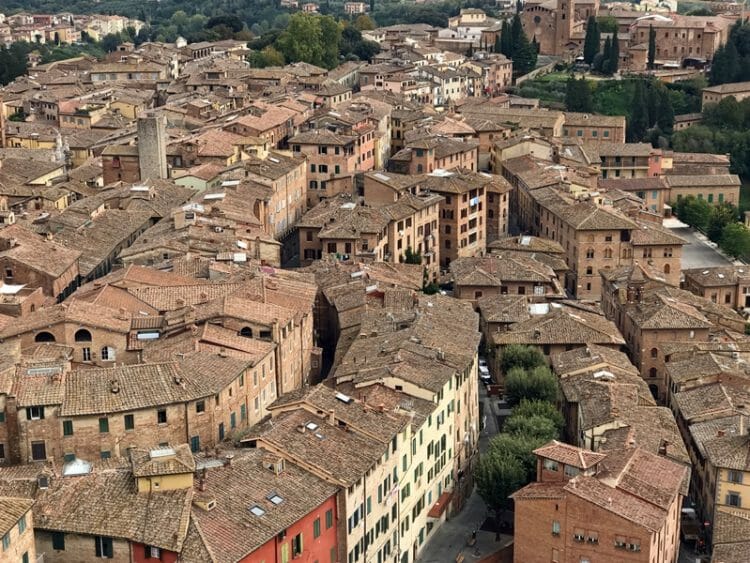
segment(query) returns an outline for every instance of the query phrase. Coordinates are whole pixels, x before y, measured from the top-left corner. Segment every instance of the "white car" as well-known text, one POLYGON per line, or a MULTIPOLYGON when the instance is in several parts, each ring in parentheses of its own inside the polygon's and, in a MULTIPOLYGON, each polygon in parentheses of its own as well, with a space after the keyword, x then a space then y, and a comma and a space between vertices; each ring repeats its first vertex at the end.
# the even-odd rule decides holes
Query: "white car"
POLYGON ((485 365, 480 365, 478 369, 479 369, 479 379, 485 383, 490 383, 491 381, 491 376, 488 367, 485 365))

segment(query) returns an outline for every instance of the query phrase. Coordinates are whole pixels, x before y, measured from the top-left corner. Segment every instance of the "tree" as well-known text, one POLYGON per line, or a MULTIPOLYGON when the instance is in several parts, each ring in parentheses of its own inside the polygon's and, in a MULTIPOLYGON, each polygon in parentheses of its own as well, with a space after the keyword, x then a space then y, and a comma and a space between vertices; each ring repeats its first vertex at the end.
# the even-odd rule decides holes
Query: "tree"
POLYGON ((737 222, 733 222, 726 225, 723 232, 720 245, 721 249, 730 256, 734 258, 743 258, 750 255, 750 232, 744 224, 737 222))
POLYGON ((739 55, 734 42, 730 41, 722 46, 715 52, 711 67, 709 80, 712 85, 717 85, 735 81, 740 71, 739 55))
POLYGON ((515 491, 525 484, 526 473, 520 460, 508 453, 497 450, 490 450, 480 457, 474 473, 474 478, 476 482, 478 492, 488 506, 496 510, 508 508, 511 504, 509 497, 515 491))
POLYGON ((588 82, 583 76, 578 79, 572 77, 567 80, 565 103, 568 111, 588 113, 593 112, 593 102, 591 90, 588 82))
POLYGON ((595 56, 599 52, 600 46, 600 35, 598 23, 595 16, 592 15, 588 18, 584 43, 583 52, 584 62, 591 64, 595 56))
POLYGON ((649 119, 644 90, 644 82, 641 80, 636 80, 634 92, 631 104, 631 117, 627 127, 628 139, 629 142, 637 142, 643 139, 646 135, 649 124, 647 119, 649 119))
POLYGON ((555 405, 549 402, 538 400, 534 400, 522 399, 517 406, 513 409, 511 417, 521 416, 523 417, 542 416, 552 421, 558 433, 561 432, 565 421, 562 414, 555 405))
POLYGON ((609 36, 605 39, 604 45, 602 51, 602 57, 598 59, 599 63, 595 69, 599 72, 607 74, 609 66, 609 59, 611 55, 611 40, 609 36))
POLYGON ((656 49, 656 32, 652 25, 649 26, 648 50, 647 61, 648 65, 648 69, 653 70, 654 66, 656 49))
POLYGON ((281 53, 271 45, 268 45, 260 51, 253 51, 249 57, 249 61, 252 67, 257 68, 262 68, 270 66, 284 66, 285 62, 283 54, 281 53))
POLYGON ((711 206, 703 199, 692 196, 688 196, 679 200, 676 207, 677 214, 680 220, 697 229, 703 231, 707 230, 712 211, 711 206))
POLYGON ((496 34, 495 39, 493 50, 494 53, 502 54, 503 50, 501 36, 501 34, 496 34))
POLYGON ((376 25, 372 18, 365 14, 360 14, 354 22, 354 27, 360 31, 371 30, 375 29, 376 25))
POLYGON ((519 367, 523 369, 531 369, 545 364, 544 357, 538 347, 518 344, 512 344, 504 347, 502 351, 501 366, 502 371, 506 373, 514 367, 519 367))
POLYGON ((559 438, 559 433, 553 421, 543 416, 537 415, 528 416, 518 415, 514 412, 505 422, 503 426, 504 431, 512 435, 524 436, 543 441, 548 441, 559 438))
POLYGON ((709 239, 714 242, 720 242, 723 237, 724 229, 728 224, 736 221, 738 216, 737 209, 731 204, 726 202, 721 204, 713 206, 710 211, 706 233, 709 239))
POLYGON ((537 400, 542 400, 552 402, 556 399, 558 386, 556 377, 547 366, 539 366, 528 371, 519 368, 515 368, 506 373, 505 380, 505 388, 509 404, 514 405, 518 404, 522 399, 537 400))
POLYGON ((669 135, 673 132, 674 120, 675 115, 669 91, 665 88, 661 88, 659 91, 659 100, 656 123, 659 129, 665 134, 669 135))
POLYGON ((619 64, 619 42, 615 33, 612 37, 610 54, 608 58, 606 73, 612 75, 618 72, 619 64))
POLYGON ((402 261, 408 264, 422 264, 422 255, 418 252, 414 252, 410 246, 408 246, 405 251, 405 253, 402 261))
POLYGON ((513 61, 513 71, 516 76, 524 75, 532 71, 536 67, 537 57, 536 49, 530 44, 526 36, 522 30, 517 49, 514 52, 512 57, 513 61))
POLYGON ((524 482, 529 482, 535 479, 536 471, 536 457, 533 451, 547 442, 547 440, 542 440, 525 435, 504 433, 500 433, 491 438, 488 447, 488 451, 495 451, 499 453, 506 453, 519 460, 523 465, 525 472, 525 477, 524 482))
POLYGON ((510 25, 508 21, 504 20, 501 27, 501 35, 500 33, 501 41, 501 53, 507 57, 512 58, 513 46, 512 33, 510 25))

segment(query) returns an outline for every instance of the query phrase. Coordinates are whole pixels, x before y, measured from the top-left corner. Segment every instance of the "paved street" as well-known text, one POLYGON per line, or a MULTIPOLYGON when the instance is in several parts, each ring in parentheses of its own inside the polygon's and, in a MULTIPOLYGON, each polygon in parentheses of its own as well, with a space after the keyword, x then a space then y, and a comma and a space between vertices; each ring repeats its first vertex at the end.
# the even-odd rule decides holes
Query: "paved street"
MULTIPOLYGON (((495 552, 509 541, 510 536, 502 535, 499 541, 495 541, 495 533, 479 530, 488 514, 486 506, 476 490, 468 500, 463 510, 455 517, 447 521, 434 533, 418 560, 422 563, 446 563, 453 562, 462 551, 466 562, 479 559, 495 552), (478 529, 476 546, 468 547, 467 542, 474 530, 478 529)), ((490 437, 498 432, 497 421, 484 385, 480 383, 480 402, 484 404, 483 409, 486 422, 486 426, 481 435, 479 444, 480 452, 486 451, 490 437)))
POLYGON ((709 241, 702 235, 689 227, 671 228, 673 233, 687 240, 690 244, 683 246, 683 251, 681 263, 683 269, 720 266, 725 266, 731 263, 729 260, 719 253, 716 249, 709 245, 709 241))

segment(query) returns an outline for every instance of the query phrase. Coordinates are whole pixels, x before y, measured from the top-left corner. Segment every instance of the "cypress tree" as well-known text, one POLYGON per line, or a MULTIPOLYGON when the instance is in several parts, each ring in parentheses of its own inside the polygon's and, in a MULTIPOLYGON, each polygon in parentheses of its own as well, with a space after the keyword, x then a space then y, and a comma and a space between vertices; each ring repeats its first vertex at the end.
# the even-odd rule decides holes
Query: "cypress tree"
POLYGON ((631 104, 632 111, 630 121, 627 129, 628 137, 628 141, 633 142, 638 142, 642 140, 647 133, 648 127, 648 114, 645 97, 644 84, 642 80, 636 80, 633 98, 631 104))
POLYGON ((520 17, 517 13, 513 18, 511 25, 511 52, 514 56, 518 50, 520 50, 522 41, 522 37, 525 38, 525 34, 524 33, 520 17))
POLYGON ((509 23, 507 20, 503 22, 501 30, 501 51, 507 58, 512 58, 512 50, 513 52, 512 41, 511 28, 509 23))
POLYGON ((598 59, 598 64, 596 69, 598 72, 607 73, 609 65, 609 58, 611 55, 611 41, 608 36, 605 40, 601 58, 598 59))
POLYGON ((648 51, 648 69, 652 70, 654 67, 655 56, 656 50, 656 33, 652 25, 649 28, 648 51))
POLYGON ((496 34, 493 50, 494 53, 503 53, 502 43, 500 34, 496 34))
POLYGON ((668 90, 665 88, 661 88, 659 94, 659 102, 657 116, 657 124, 660 130, 667 135, 672 133, 674 124, 674 110, 668 90))
POLYGON ((616 33, 614 33, 612 37, 610 56, 609 57, 607 73, 610 74, 614 74, 617 72, 619 65, 619 43, 617 39, 616 33))
POLYGON ((583 51, 584 62, 591 64, 595 56, 599 52, 600 46, 600 34, 598 28, 598 23, 595 16, 591 15, 588 19, 583 51))

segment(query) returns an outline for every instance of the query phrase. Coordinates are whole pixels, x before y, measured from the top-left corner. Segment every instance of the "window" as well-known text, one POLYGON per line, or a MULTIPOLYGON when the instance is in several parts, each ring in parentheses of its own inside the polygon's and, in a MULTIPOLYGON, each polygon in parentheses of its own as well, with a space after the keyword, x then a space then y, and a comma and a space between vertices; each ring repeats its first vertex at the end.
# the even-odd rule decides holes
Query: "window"
POLYGON ((247 412, 246 407, 243 403, 240 407, 240 417, 241 421, 245 421, 247 418, 247 412))
POLYGON ((543 466, 545 470, 552 471, 558 471, 559 467, 558 462, 555 461, 550 459, 544 459, 543 466))
POLYGON ((46 460, 46 446, 44 441, 37 441, 31 443, 31 448, 32 460, 37 461, 46 460))
POLYGON ((44 406, 33 406, 26 409, 27 420, 37 420, 44 419, 44 406))
POLYGON ((196 402, 196 413, 201 413, 205 412, 205 400, 201 400, 196 402))
POLYGON ((109 346, 102 347, 100 355, 102 360, 107 361, 114 361, 116 357, 116 352, 114 348, 109 346))
POLYGON ((106 417, 101 417, 103 418, 99 418, 99 432, 102 433, 108 433, 109 431, 108 418, 106 417))
MULTIPOLYGON (((125 430, 133 430, 134 428, 134 415, 132 414, 128 414, 124 416, 124 426, 125 430)), ((100 429, 101 427, 101 420, 100 422, 100 429)))
POLYGON ((26 516, 24 515, 18 522, 19 531, 19 535, 24 533, 26 529, 26 516))
POLYGON ((325 523, 326 529, 330 529, 333 525, 333 511, 334 510, 330 509, 326 511, 325 516, 325 523))
POLYGON ((91 350, 89 347, 86 347, 82 348, 82 361, 86 362, 90 362, 91 360, 91 350))
POLYGON ((655 347, 651 349, 650 354, 651 358, 657 358, 658 356, 658 349, 655 347))
POLYGON ((577 467, 569 465, 565 465, 564 469, 564 473, 566 477, 573 477, 579 474, 579 470, 577 467))
POLYGON ((321 523, 320 518, 316 518, 313 523, 313 536, 316 540, 321 534, 321 523))
POLYGON ((230 415, 230 429, 235 429, 236 427, 236 414, 235 412, 231 412, 230 415))
POLYGON ((166 424, 167 422, 167 413, 166 409, 159 409, 157 412, 157 423, 160 424, 166 424))
POLYGON ((552 534, 556 536, 560 536, 560 522, 556 520, 552 522, 552 534))
POLYGON ((589 248, 586 252, 586 258, 589 259, 593 259, 595 255, 594 250, 595 249, 589 248))
POLYGON ((65 534, 61 532, 52 532, 52 545, 53 549, 61 551, 65 549, 65 534))
POLYGON ((742 507, 741 500, 741 494, 734 492, 730 492, 726 495, 725 504, 735 507, 742 507))
POLYGON ((108 537, 99 536, 95 536, 95 554, 97 558, 113 558, 113 545, 112 538, 108 537))
POLYGON ((732 483, 741 484, 743 475, 741 471, 732 470, 728 470, 728 481, 732 483))
POLYGON ((73 435, 73 421, 69 420, 65 420, 67 421, 63 421, 63 435, 65 436, 69 436, 73 435))
POLYGON ((88 330, 84 329, 80 329, 75 333, 74 338, 75 342, 91 342, 92 338, 91 334, 88 330))
POLYGON ((3 536, 2 541, 3 551, 7 550, 10 546, 10 537, 9 533, 7 533, 3 536))
POLYGON ((303 550, 303 540, 302 533, 296 535, 292 540, 292 556, 295 557, 299 556, 303 550))
POLYGON ((144 550, 146 559, 161 559, 161 552, 160 548, 152 546, 144 546, 144 550))
POLYGON ((103 450, 105 451, 100 451, 100 459, 104 460, 106 459, 110 459, 111 457, 111 452, 107 450, 103 450))

